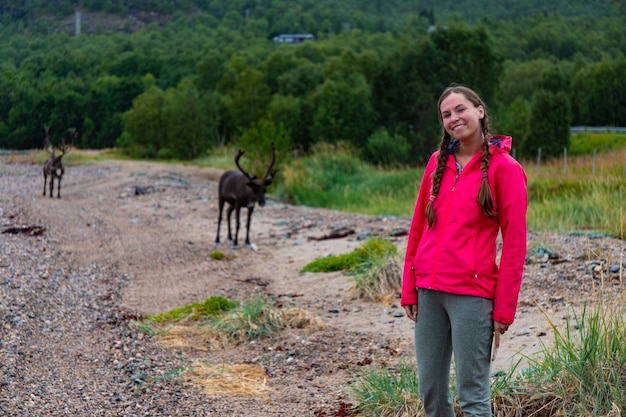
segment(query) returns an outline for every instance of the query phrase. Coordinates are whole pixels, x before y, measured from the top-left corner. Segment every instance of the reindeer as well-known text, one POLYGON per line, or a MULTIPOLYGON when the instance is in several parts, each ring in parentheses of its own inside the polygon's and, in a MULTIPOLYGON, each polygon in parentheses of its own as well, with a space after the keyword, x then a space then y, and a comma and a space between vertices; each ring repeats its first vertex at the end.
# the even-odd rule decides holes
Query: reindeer
POLYGON ((245 244, 250 246, 249 233, 251 218, 256 203, 262 207, 265 205, 265 195, 267 187, 272 183, 272 179, 276 173, 272 171, 275 161, 275 150, 273 142, 272 145, 272 159, 262 180, 258 180, 256 176, 252 176, 245 171, 238 162, 245 151, 239 150, 235 158, 235 163, 239 169, 239 171, 232 170, 224 172, 220 178, 218 190, 219 210, 217 233, 215 241, 216 245, 220 243, 220 227, 222 219, 223 208, 225 203, 230 204, 227 211, 228 231, 228 240, 232 242, 234 247, 238 247, 238 235, 240 227, 240 214, 241 208, 245 207, 248 209, 247 216, 247 223, 245 244), (236 224, 235 237, 233 242, 231 231, 231 215, 234 209, 236 212, 236 224))
MULTIPOLYGON (((56 178, 58 182, 57 198, 61 198, 61 183, 62 177, 65 171, 62 161, 62 157, 70 150, 70 145, 66 144, 64 137, 62 140, 62 144, 56 148, 62 153, 58 156, 55 155, 55 150, 51 143, 49 135, 49 126, 44 127, 46 133, 45 144, 46 149, 51 155, 45 162, 43 168, 44 183, 43 192, 44 197, 46 194, 46 188, 48 177, 50 177, 49 186, 49 192, 50 198, 53 198, 54 180, 56 178)), ((72 140, 76 137, 76 129, 74 128, 69 129, 72 140)))

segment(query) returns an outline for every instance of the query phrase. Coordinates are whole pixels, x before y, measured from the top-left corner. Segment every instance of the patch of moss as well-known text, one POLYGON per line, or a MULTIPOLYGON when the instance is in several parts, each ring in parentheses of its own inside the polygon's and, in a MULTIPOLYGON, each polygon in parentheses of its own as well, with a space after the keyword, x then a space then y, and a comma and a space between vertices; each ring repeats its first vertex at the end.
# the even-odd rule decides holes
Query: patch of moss
POLYGON ((169 311, 169 312, 156 315, 150 315, 146 316, 146 319, 160 323, 168 321, 174 321, 188 318, 194 320, 199 320, 203 318, 215 316, 225 311, 230 310, 238 306, 240 302, 229 300, 220 296, 213 296, 200 303, 195 303, 169 311))
POLYGON ((330 256, 316 259, 302 268, 300 272, 322 272, 345 271, 354 271, 362 268, 369 264, 372 260, 388 256, 396 252, 396 247, 391 241, 380 238, 375 238, 368 241, 361 247, 349 253, 335 256, 330 256))
POLYGON ((224 253, 223 253, 219 251, 214 251, 209 255, 211 259, 217 260, 221 260, 225 257, 224 253))

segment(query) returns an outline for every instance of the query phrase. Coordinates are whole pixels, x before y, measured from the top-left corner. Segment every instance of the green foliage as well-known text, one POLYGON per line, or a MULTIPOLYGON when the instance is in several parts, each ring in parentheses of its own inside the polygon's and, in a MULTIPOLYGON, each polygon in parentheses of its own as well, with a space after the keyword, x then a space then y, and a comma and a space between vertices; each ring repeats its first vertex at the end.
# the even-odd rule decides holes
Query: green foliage
POLYGON ((599 298, 588 312, 586 305, 579 316, 574 312, 574 323, 567 317, 565 333, 561 332, 551 323, 554 333, 554 347, 543 349, 542 359, 532 363, 532 375, 541 379, 539 387, 552 386, 564 398, 569 397, 563 407, 568 415, 587 415, 593 410, 594 415, 603 415, 613 410, 616 404, 626 404, 626 330, 624 319, 624 310, 619 301, 612 306, 599 298), (572 333, 573 328, 578 329, 577 334, 572 333))
POLYGON ((246 153, 246 157, 250 160, 250 170, 245 170, 251 173, 259 172, 259 178, 266 173, 271 159, 271 148, 273 143, 275 148, 275 164, 272 171, 278 170, 279 166, 283 164, 286 159, 291 147, 289 136, 283 125, 277 125, 272 121, 267 119, 263 119, 254 124, 242 134, 238 141, 239 148, 243 149, 246 153))
POLYGON ((374 126, 375 119, 371 96, 371 88, 361 74, 355 74, 349 78, 343 78, 339 79, 327 78, 325 82, 318 87, 312 95, 311 100, 315 109, 313 116, 313 123, 311 127, 311 135, 319 140, 334 143, 342 141, 349 142, 358 147, 363 147, 374 126))
POLYGON ((156 315, 150 315, 146 316, 146 320, 154 321, 160 323, 168 321, 177 321, 185 319, 199 320, 214 316, 233 309, 240 304, 236 301, 232 301, 220 296, 213 296, 200 303, 193 303, 189 305, 169 311, 169 312, 156 315))
POLYGON ((351 394, 356 403, 355 407, 364 417, 393 416, 417 416, 423 413, 422 403, 419 397, 419 386, 415 364, 404 359, 394 368, 390 368, 383 365, 374 365, 354 375, 356 382, 350 386, 351 394))
POLYGON ((376 165, 387 167, 393 167, 404 166, 410 159, 410 145, 405 137, 397 134, 391 136, 386 128, 381 128, 368 137, 366 148, 366 156, 368 161, 376 165))
MULTIPOLYGON (((519 129, 530 120, 516 121, 511 105, 518 97, 530 101, 536 89, 567 93, 575 125, 626 126, 624 107, 626 42, 623 4, 605 1, 553 3, 534 0, 513 3, 482 0, 468 8, 467 1, 415 3, 407 0, 368 3, 361 0, 305 2, 250 2, 244 6, 236 2, 200 2, 192 8, 190 1, 142 2, 141 10, 167 13, 167 24, 142 26, 127 3, 89 1, 82 4, 84 11, 104 11, 118 15, 98 15, 97 26, 85 19, 83 32, 77 37, 65 19, 73 15, 75 5, 67 0, 55 1, 54 6, 39 0, 19 0, 0 5, 0 95, 0 148, 27 149, 42 147, 42 126, 49 123, 61 132, 73 127, 79 130, 77 146, 84 148, 105 148, 120 144, 130 156, 190 159, 201 157, 210 147, 230 145, 265 118, 286 129, 292 150, 308 152, 318 141, 348 141, 363 151, 371 134, 381 128, 407 139, 414 161, 424 162, 441 136, 434 104, 444 87, 453 82, 468 84, 480 93, 494 114, 507 120, 494 119, 497 125, 519 129), (277 45, 270 41, 274 35, 299 29, 315 34, 317 40, 299 45, 277 45), (138 104, 158 109, 148 126, 138 104), (159 89, 164 103, 151 101, 141 95, 159 89), (133 127, 127 112, 138 119, 133 127), (148 128, 143 135, 138 126, 148 128)), ((542 130, 558 130, 557 119, 544 120, 542 130)), ((534 118, 527 130, 534 128, 534 118)))
POLYGON ((217 260, 221 260, 225 258, 225 256, 223 252, 218 251, 214 251, 208 256, 212 259, 217 260))
POLYGON ((117 144, 129 155, 141 158, 179 159, 186 160, 197 158, 212 147, 217 145, 218 140, 216 131, 219 123, 219 104, 216 96, 208 93, 202 93, 194 87, 189 79, 183 79, 177 87, 163 91, 154 85, 132 102, 134 107, 123 115, 124 132, 117 144))
POLYGON ((418 169, 379 170, 359 160, 352 149, 341 144, 336 146, 320 144, 315 147, 311 156, 292 160, 282 168, 280 181, 274 190, 276 195, 295 204, 369 214, 409 216, 413 210, 422 170, 418 169))
POLYGON ((502 131, 513 138, 513 147, 517 149, 524 149, 526 145, 526 139, 530 129, 530 123, 532 107, 531 102, 528 100, 518 97, 511 105, 503 116, 493 129, 493 131, 502 131))
POLYGON ((626 179, 618 177, 604 177, 592 181, 588 180, 576 181, 541 180, 529 182, 529 208, 527 216, 529 227, 534 230, 553 230, 561 232, 566 232, 574 230, 589 230, 606 233, 622 239, 626 237, 626 232, 624 228, 624 214, 623 205, 619 204, 620 196, 626 195, 626 179))
POLYGON ((242 304, 234 311, 225 316, 215 317, 205 323, 210 329, 218 334, 226 337, 229 342, 241 342, 247 340, 255 339, 269 335, 285 327, 281 317, 280 312, 274 309, 268 300, 257 294, 253 297, 242 304))
POLYGON ((618 151, 626 146, 626 133, 590 133, 585 132, 581 133, 576 133, 571 136, 571 145, 568 153, 573 156, 580 155, 592 155, 595 149, 598 152, 603 152, 618 151))
POLYGON ((250 68, 246 68, 234 75, 234 84, 232 89, 226 99, 226 106, 232 116, 236 126, 242 129, 248 129, 258 121, 266 111, 266 108, 271 99, 270 90, 263 80, 263 75, 260 71, 250 68))
POLYGON ((541 155, 545 157, 552 157, 561 155, 564 149, 569 148, 570 140, 570 132, 571 110, 568 97, 562 92, 555 93, 545 90, 538 90, 533 96, 531 112, 529 123, 529 131, 523 143, 522 154, 529 157, 537 154, 539 148, 541 148, 541 155))
MULTIPOLYGON (((524 356, 530 364, 527 368, 518 371, 515 366, 506 374, 493 380, 491 389, 495 416, 530 415, 540 408, 548 415, 565 415, 574 417, 611 415, 623 413, 626 400, 626 327, 624 316, 623 295, 616 294, 614 298, 598 296, 592 307, 584 306, 580 314, 574 312, 566 318, 564 331, 559 330, 551 320, 546 316, 554 332, 554 344, 542 344, 542 350, 533 356, 524 356)), ((354 383, 350 387, 351 395, 355 402, 355 406, 365 417, 376 416, 422 415, 421 401, 416 393, 420 391, 415 364, 402 359, 394 369, 377 364, 354 373, 354 383)), ((451 391, 454 396, 455 384, 451 381, 451 391)))
POLYGON ((377 238, 373 238, 364 243, 364 245, 349 253, 335 256, 330 256, 316 259, 303 267, 299 272, 325 272, 344 271, 357 273, 368 268, 371 263, 379 259, 385 259, 393 255, 397 250, 394 244, 388 240, 377 238))
POLYGON ((626 101, 626 57, 622 56, 612 60, 605 57, 601 62, 586 66, 578 71, 575 75, 572 82, 573 111, 575 124, 579 125, 602 126, 626 126, 626 109, 623 103, 626 101))
POLYGON ((393 243, 385 241, 379 241, 384 247, 380 249, 378 253, 374 253, 360 266, 351 272, 354 282, 354 288, 359 296, 375 301, 380 301, 387 302, 391 299, 395 301, 401 295, 403 259, 403 254, 399 253, 396 247, 393 243))
POLYGON ((511 373, 497 384, 495 403, 498 409, 504 410, 512 404, 517 405, 505 415, 526 415, 541 406, 550 415, 565 415, 574 417, 611 415, 623 413, 626 399, 626 327, 624 321, 624 308, 621 302, 623 298, 618 295, 612 301, 609 297, 598 296, 591 307, 585 305, 580 313, 572 311, 566 318, 564 331, 559 330, 546 314, 547 319, 554 332, 554 341, 551 345, 543 344, 541 351, 532 356, 525 356, 530 365, 517 374, 511 373))

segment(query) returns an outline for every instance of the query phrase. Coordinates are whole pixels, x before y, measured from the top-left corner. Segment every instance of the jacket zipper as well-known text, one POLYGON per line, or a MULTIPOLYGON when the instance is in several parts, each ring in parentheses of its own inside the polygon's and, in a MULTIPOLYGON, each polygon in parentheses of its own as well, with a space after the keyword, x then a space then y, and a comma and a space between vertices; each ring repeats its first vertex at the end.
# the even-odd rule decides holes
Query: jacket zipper
POLYGON ((433 283, 441 246, 442 238, 444 234, 446 225, 447 225, 452 203, 455 193, 457 183, 460 175, 457 170, 456 175, 451 192, 452 193, 448 201, 443 221, 444 221, 443 226, 438 239, 437 246, 435 254, 434 261, 431 272, 428 288, 432 290, 432 285, 433 283))

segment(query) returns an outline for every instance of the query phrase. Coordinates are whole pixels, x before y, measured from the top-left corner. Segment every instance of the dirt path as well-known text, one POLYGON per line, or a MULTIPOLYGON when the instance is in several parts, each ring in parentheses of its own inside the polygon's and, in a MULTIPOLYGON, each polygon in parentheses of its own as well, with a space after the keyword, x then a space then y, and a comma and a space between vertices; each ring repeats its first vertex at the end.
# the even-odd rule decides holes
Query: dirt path
MULTIPOLYGON (((217 183, 221 170, 166 164, 120 161, 104 161, 93 165, 68 167, 64 180, 61 199, 42 197, 38 166, 33 166, 33 185, 14 191, 36 223, 45 226, 72 263, 81 266, 92 264, 106 265, 126 280, 122 296, 122 309, 140 315, 160 313, 217 295, 243 301, 257 290, 269 296, 285 299, 324 321, 329 329, 313 335, 295 331, 285 333, 281 340, 216 352, 187 349, 183 351, 190 361, 251 363, 263 356, 270 381, 280 392, 269 401, 223 399, 224 408, 255 407, 272 415, 282 400, 297 403, 305 409, 318 401, 341 402, 346 397, 338 392, 350 378, 340 370, 371 355, 390 361, 412 356, 412 327, 397 304, 387 305, 358 299, 351 291, 351 279, 340 273, 318 274, 298 272, 304 265, 321 256, 346 253, 362 245, 359 236, 409 228, 409 219, 366 216, 295 206, 274 202, 255 210, 252 222, 251 239, 257 250, 246 247, 234 249, 225 243, 214 245, 217 217, 217 183), (345 238, 315 240, 339 228, 353 229, 355 233, 345 238), (298 349, 300 360, 279 362, 277 352, 298 349), (215 261, 209 255, 216 250, 224 251, 229 260, 215 261), (312 385, 314 394, 300 387, 303 380, 312 385)), ((594 278, 589 262, 596 258, 615 263, 624 253, 624 242, 606 238, 590 240, 583 236, 563 236, 552 234, 530 234, 529 247, 546 246, 559 253, 559 262, 544 259, 528 265, 516 321, 503 341, 494 370, 507 369, 515 352, 531 353, 551 337, 551 329, 534 300, 560 322, 570 304, 577 305, 589 297, 594 278)), ((406 236, 394 240, 400 251, 404 251, 406 236)), ((222 225, 222 242, 226 241, 226 226, 222 225)))

